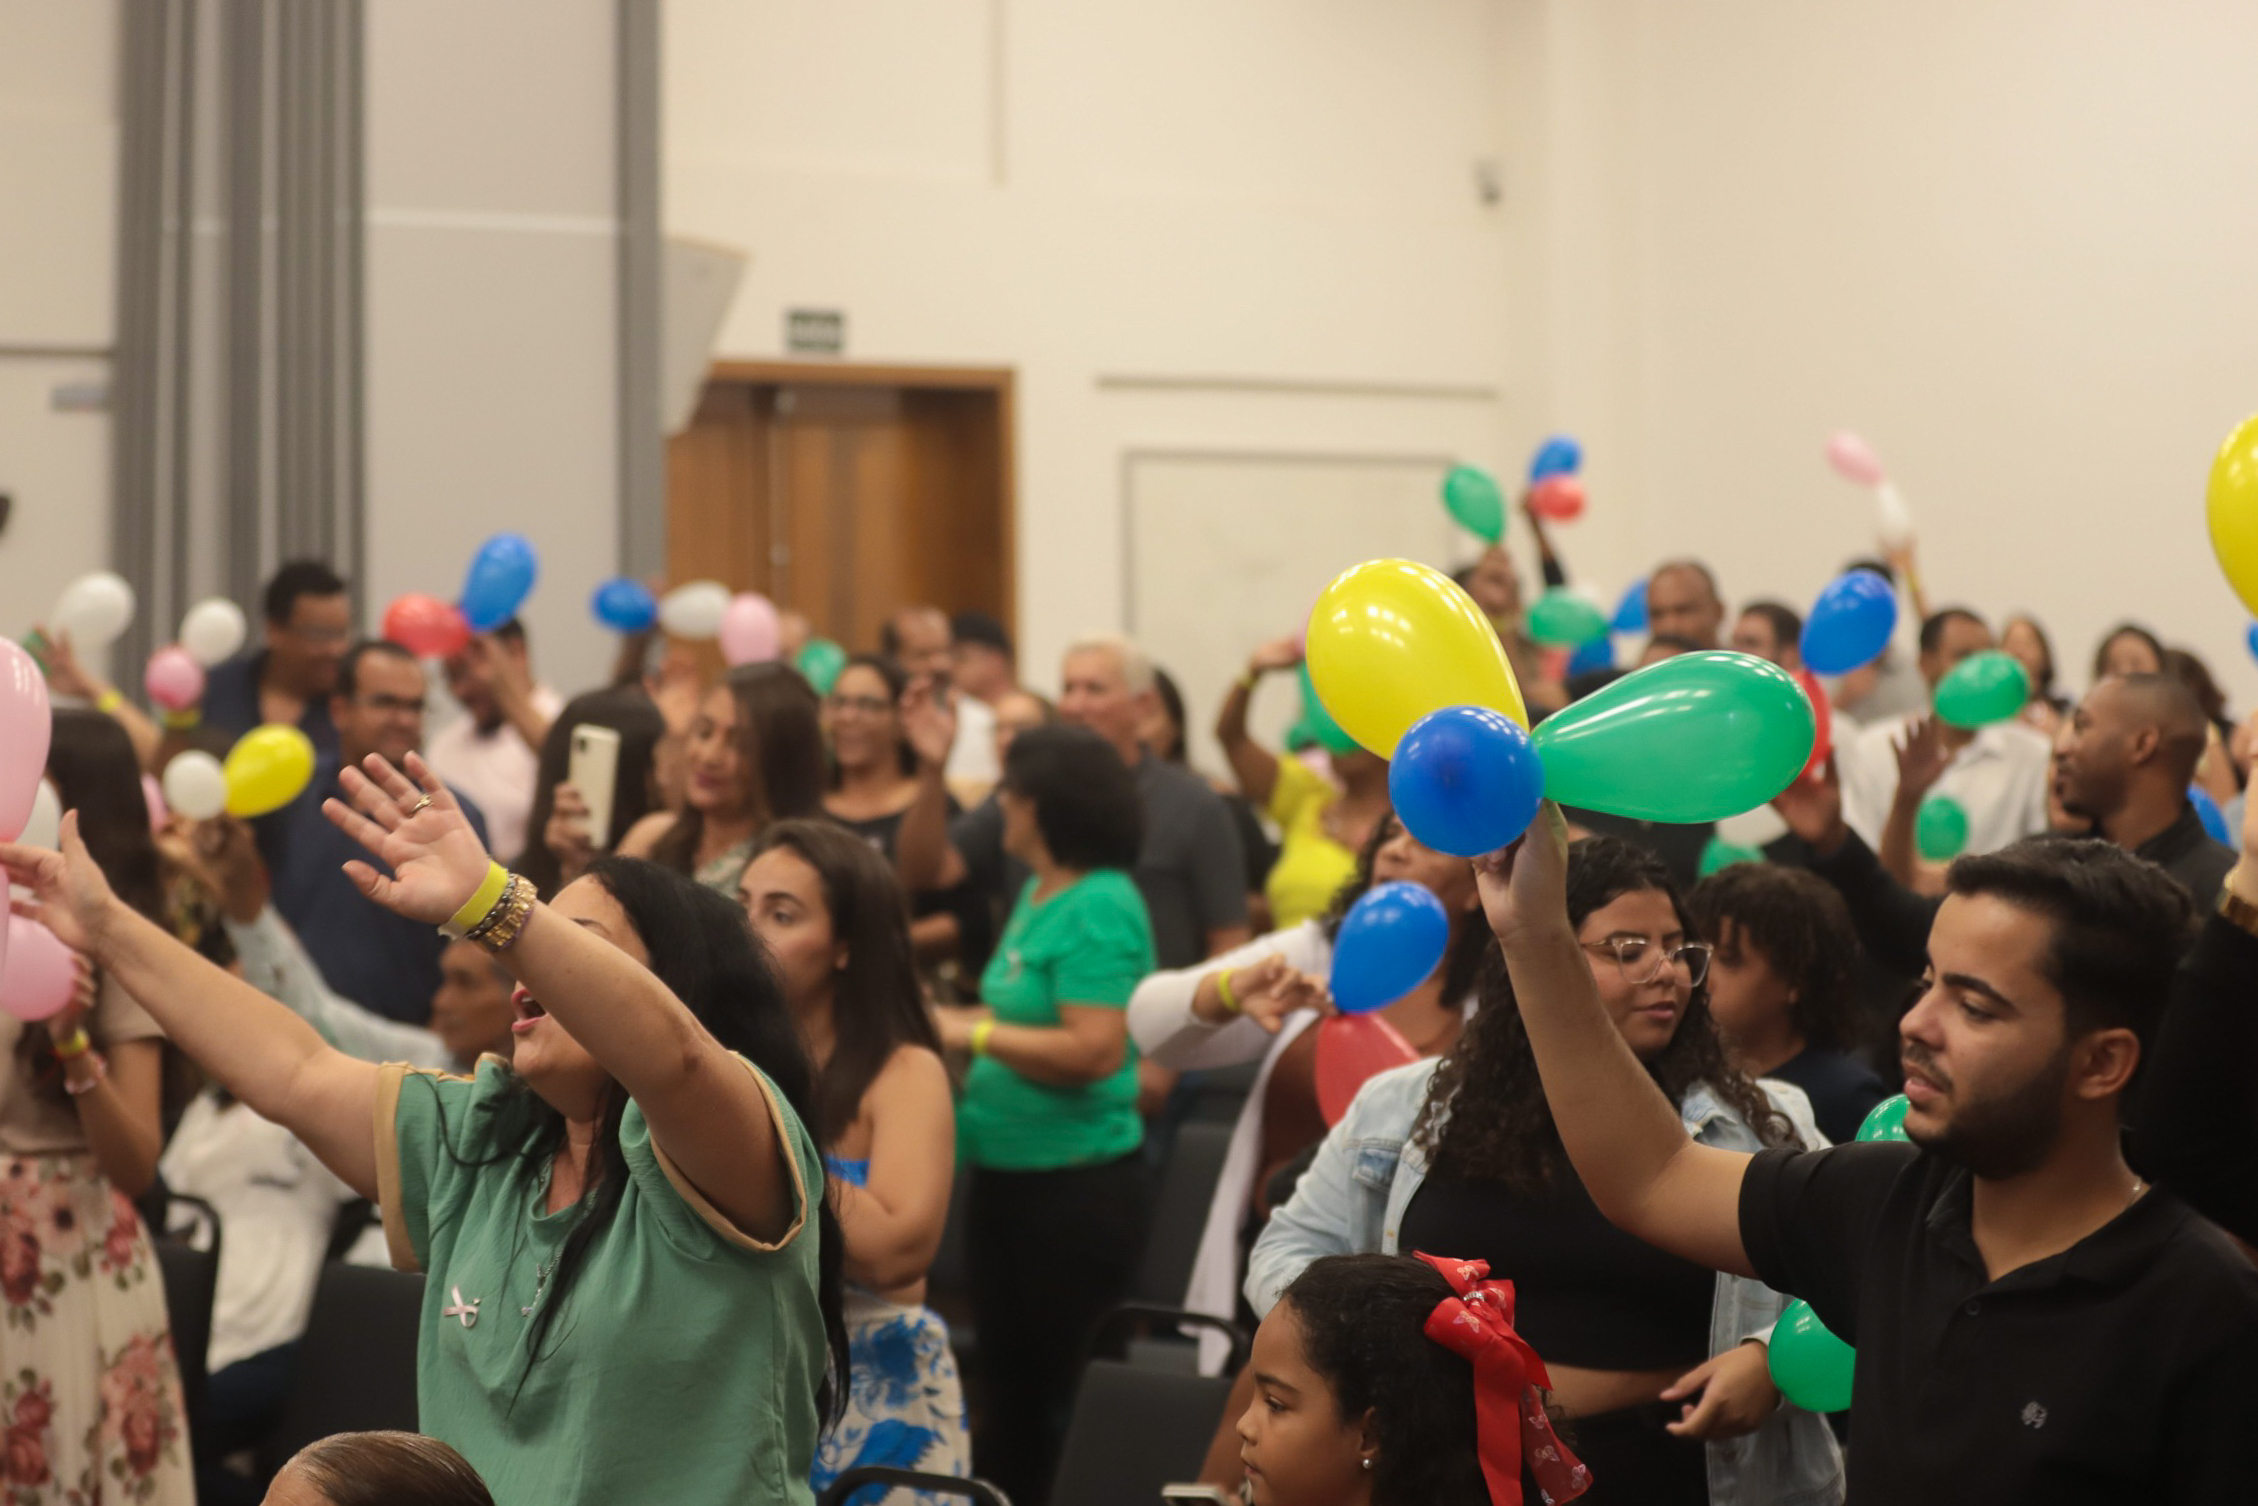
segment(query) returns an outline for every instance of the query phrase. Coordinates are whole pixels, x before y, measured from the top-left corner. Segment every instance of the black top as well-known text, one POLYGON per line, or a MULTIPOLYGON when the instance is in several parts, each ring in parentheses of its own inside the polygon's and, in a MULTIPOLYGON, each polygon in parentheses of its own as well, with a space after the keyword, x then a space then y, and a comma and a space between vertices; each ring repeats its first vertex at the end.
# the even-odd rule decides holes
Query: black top
POLYGON ((2224 1236, 2166 1191, 2153 1188, 2116 1219, 2064 1252, 1989 1281, 1971 1232, 1971 1175, 1946 1161, 1901 1143, 1862 1143, 1814 1152, 1764 1151, 1747 1166, 1738 1206, 1742 1240, 1759 1279, 1809 1302, 1825 1324, 1856 1349, 1850 1503, 2033 1503, 2224 1502, 2250 1499, 2258 1453, 2258 1275, 2224 1236))
POLYGON ((2143 1175, 2166 1185, 2207 1216, 2246 1241, 2258 1242, 2258 1092, 2253 1091, 2258 1049, 2258 938, 2214 915, 2182 965, 2143 1072, 2142 1101, 2133 1117, 2132 1160, 2143 1175))
MULTIPOLYGON (((260 701, 260 683, 269 654, 263 650, 227 661, 209 670, 201 706, 202 723, 233 738, 244 735, 264 722, 260 701)), ((338 735, 330 715, 330 697, 323 695, 308 698, 297 726, 312 740, 318 757, 335 760, 339 754, 338 735)))
MULTIPOLYGON (((996 934, 993 912, 983 892, 969 876, 950 889, 918 890, 911 895, 911 917, 921 919, 934 914, 949 914, 957 920, 957 956, 968 976, 977 977, 995 948, 996 934)), ((848 819, 827 813, 830 820, 868 842, 891 867, 895 863, 899 829, 907 812, 902 811, 864 819, 848 819)), ((963 813, 953 797, 947 798, 946 813, 952 821, 963 813)))
POLYGON ((1811 1101, 1817 1125, 1831 1143, 1850 1143, 1867 1114, 1891 1092, 1880 1076, 1860 1058, 1841 1052, 1811 1048, 1762 1075, 1801 1088, 1811 1101))
POLYGON ((1572 1172, 1545 1195, 1530 1199, 1494 1182, 1430 1175, 1414 1194, 1401 1219, 1398 1248, 1445 1257, 1487 1260, 1492 1278, 1513 1280, 1516 1288, 1516 1328, 1547 1362, 1598 1370, 1639 1371, 1695 1366, 1707 1358, 1716 1275, 1706 1268, 1664 1253, 1615 1228, 1601 1214, 1572 1172))

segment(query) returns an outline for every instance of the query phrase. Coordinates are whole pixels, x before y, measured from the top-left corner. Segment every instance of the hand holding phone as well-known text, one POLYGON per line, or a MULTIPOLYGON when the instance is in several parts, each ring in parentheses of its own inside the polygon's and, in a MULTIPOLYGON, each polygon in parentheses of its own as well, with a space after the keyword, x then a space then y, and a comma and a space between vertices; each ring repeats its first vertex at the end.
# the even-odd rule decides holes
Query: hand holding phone
POLYGON ((595 851, 606 851, 611 845, 621 736, 615 729, 593 724, 578 724, 571 729, 568 780, 586 805, 588 842, 595 851))

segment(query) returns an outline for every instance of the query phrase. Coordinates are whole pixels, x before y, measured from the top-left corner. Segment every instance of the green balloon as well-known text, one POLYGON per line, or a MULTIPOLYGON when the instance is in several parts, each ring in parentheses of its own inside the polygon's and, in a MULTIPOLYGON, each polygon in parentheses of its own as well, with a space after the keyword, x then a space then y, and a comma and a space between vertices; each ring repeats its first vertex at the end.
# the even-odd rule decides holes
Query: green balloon
POLYGON ((1746 863, 1761 863, 1765 861, 1763 853, 1759 850, 1727 842, 1721 838, 1713 836, 1704 846, 1698 862, 1698 876, 1707 877, 1728 867, 1746 863))
POLYGON ((1304 730, 1314 742, 1330 753, 1343 754, 1356 751, 1360 745, 1334 719, 1317 695, 1306 661, 1298 668, 1304 712, 1298 730, 1304 730))
POLYGON ((828 695, 846 664, 849 655, 842 646, 828 639, 815 639, 808 642, 796 657, 795 666, 819 695, 828 695))
POLYGON ((1964 805, 1949 795, 1930 795, 1919 807, 1915 824, 1915 845, 1921 859, 1930 862, 1944 862, 1959 855, 1966 847, 1969 835, 1969 817, 1964 805))
POLYGON ((1910 1105, 1906 1095, 1900 1094, 1886 1099, 1874 1107, 1862 1122, 1854 1138, 1861 1142, 1906 1142, 1908 1137, 1903 1126, 1910 1105))
POLYGON ((1532 640, 1548 646, 1574 648, 1607 635, 1609 628, 1606 616, 1599 607, 1564 587, 1547 589, 1527 615, 1527 630, 1532 640))
POLYGON ((1772 1332, 1768 1348, 1769 1369, 1775 1385, 1790 1402, 1812 1412, 1844 1412, 1851 1405, 1855 1350, 1827 1329, 1804 1300, 1790 1301, 1772 1332))
POLYGON ((1532 736, 1544 766, 1547 797, 1569 807, 1669 823, 1701 823, 1738 815, 1763 805, 1792 783, 1808 762, 1817 736, 1813 708, 1793 679, 1776 665, 1743 653, 1715 651, 1678 655, 1628 675, 1542 721, 1532 736))
POLYGON ((1473 466, 1458 465, 1447 474, 1442 484, 1442 494, 1447 509, 1456 521, 1486 542, 1495 544, 1502 538, 1505 528, 1506 512, 1503 496, 1495 480, 1485 471, 1473 466))
POLYGON ((2031 688, 2028 673, 2019 661, 2003 651, 1991 650, 1970 656, 1950 671, 1938 685, 1933 702, 1936 715, 1948 724, 1967 730, 2010 720, 2019 714, 2030 698, 2031 688))

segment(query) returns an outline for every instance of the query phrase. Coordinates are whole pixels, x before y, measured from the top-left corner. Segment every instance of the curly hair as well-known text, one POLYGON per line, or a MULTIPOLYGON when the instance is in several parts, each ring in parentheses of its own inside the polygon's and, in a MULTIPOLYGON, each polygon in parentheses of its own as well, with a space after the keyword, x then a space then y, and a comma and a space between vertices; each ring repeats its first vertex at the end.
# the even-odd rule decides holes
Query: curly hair
POLYGON ((1808 870, 1755 863, 1734 864, 1700 881, 1685 903, 1703 934, 1722 948, 1754 949, 1795 994, 1789 1016, 1809 1047, 1833 1051, 1862 1050, 1864 1032, 1854 996, 1854 980, 1860 951, 1856 928, 1845 902, 1834 887, 1808 870))
MULTIPOLYGON (((1480 1006, 1457 1044, 1436 1069, 1413 1133, 1437 1173, 1499 1182, 1515 1193, 1540 1194, 1564 1174, 1573 1174, 1541 1082, 1519 1006, 1500 954, 1493 952, 1481 979, 1480 1006)), ((1674 1105, 1697 1083, 1704 1083, 1770 1146, 1799 1146, 1794 1129, 1747 1076, 1730 1067, 1711 1021, 1705 987, 1696 987, 1670 1044, 1647 1066, 1650 1075, 1674 1105)), ((1654 854, 1619 839, 1595 836, 1571 846, 1566 866, 1569 922, 1579 928, 1587 917, 1625 894, 1652 891, 1666 894, 1689 937, 1700 934, 1664 864, 1654 854)))
MULTIPOLYGON (((1450 939, 1443 966, 1442 1000, 1454 1005, 1470 996, 1476 988, 1484 961, 1491 949, 1491 936, 1484 914, 1477 908, 1452 917, 1450 939)), ((1404 828, 1391 808, 1378 822, 1358 853, 1354 875, 1341 886, 1319 924, 1328 942, 1335 941, 1350 909, 1373 885, 1378 852, 1404 828)))
POLYGON ((1410 1255, 1356 1254, 1324 1257, 1313 1261, 1282 1294, 1281 1303, 1295 1314, 1305 1360, 1331 1386, 1338 1415, 1348 1425, 1370 1412, 1377 1445, 1371 1477, 1371 1506, 1488 1506, 1491 1498, 1478 1458, 1473 1372, 1468 1360, 1423 1336, 1424 1323, 1437 1305, 1454 1294, 1442 1274, 1410 1255))

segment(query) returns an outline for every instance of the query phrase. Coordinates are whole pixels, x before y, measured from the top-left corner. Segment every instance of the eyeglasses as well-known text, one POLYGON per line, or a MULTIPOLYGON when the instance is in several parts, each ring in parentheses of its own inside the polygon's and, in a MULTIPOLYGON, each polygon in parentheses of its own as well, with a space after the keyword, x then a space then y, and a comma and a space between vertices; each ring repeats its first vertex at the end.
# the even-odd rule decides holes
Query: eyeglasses
POLYGON ((1580 943, 1585 949, 1613 954, 1625 983, 1638 986, 1658 980, 1671 965, 1681 966, 1686 970, 1689 986, 1699 986, 1705 977, 1714 948, 1708 943, 1690 942, 1668 950, 1643 936, 1612 936, 1598 942, 1580 943))
POLYGON ((850 696, 834 694, 827 698, 827 704, 834 713, 850 711, 873 717, 885 715, 894 709, 893 702, 885 698, 872 696, 850 696))
POLYGON ((426 709, 426 702, 421 698, 404 698, 376 694, 355 697, 359 703, 381 714, 422 716, 426 709))

